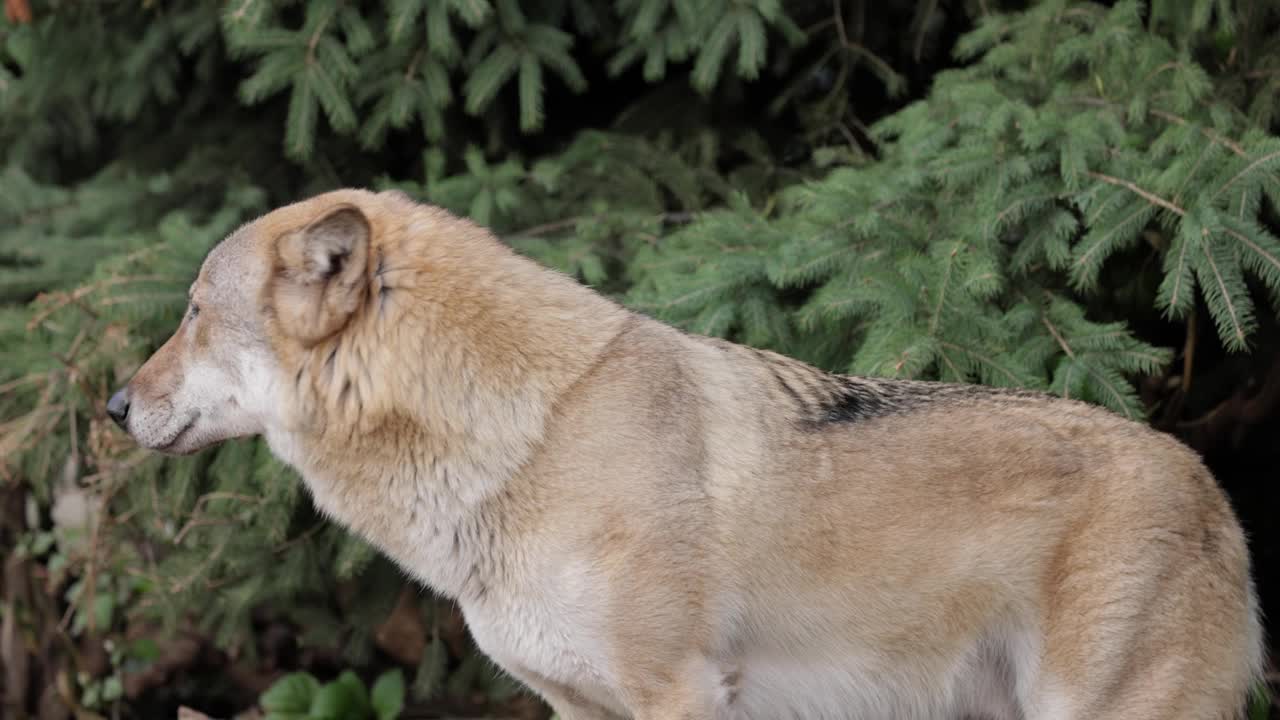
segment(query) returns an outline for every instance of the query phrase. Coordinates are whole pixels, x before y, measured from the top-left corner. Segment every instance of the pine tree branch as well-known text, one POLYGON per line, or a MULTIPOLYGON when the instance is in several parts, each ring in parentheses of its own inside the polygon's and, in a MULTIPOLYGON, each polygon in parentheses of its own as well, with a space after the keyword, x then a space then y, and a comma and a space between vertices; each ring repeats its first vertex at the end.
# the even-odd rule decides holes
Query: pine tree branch
POLYGON ((857 252, 862 249, 862 244, 838 247, 831 251, 810 259, 803 263, 789 270, 792 275, 800 276, 817 268, 819 268, 832 259, 853 252, 857 252))
MULTIPOLYGON (((80 203, 74 200, 62 203, 42 206, 24 213, 19 218, 19 223, 24 225, 47 220, 58 214, 70 211, 74 211, 80 207, 80 203)), ((0 90, 4 89, 4 85, 0 85, 0 90)))
POLYGON ((254 4, 255 0, 242 0, 240 5, 232 14, 232 19, 239 20, 243 18, 247 12, 250 6, 254 4))
POLYGON ((733 287, 741 282, 739 278, 734 277, 729 280, 703 285, 666 301, 653 304, 656 309, 669 309, 687 302, 697 297, 715 293, 733 287))
POLYGON ((316 59, 315 54, 317 46, 325 29, 336 15, 339 4, 335 3, 334 7, 317 26, 316 29, 310 37, 307 44, 306 59, 307 66, 313 65, 316 59))
POLYGON ((181 545, 189 532, 199 527, 211 527, 233 525, 238 525, 240 521, 233 518, 192 518, 183 526, 175 536, 173 540, 173 545, 181 545))
POLYGON ((302 533, 272 548, 273 554, 280 554, 293 547, 308 540, 313 536, 328 526, 328 522, 324 520, 320 520, 311 527, 302 533))
MULTIPOLYGON (((124 471, 131 470, 155 458, 155 454, 141 447, 132 452, 123 462, 113 462, 108 466, 96 473, 85 476, 81 481, 87 486, 91 486, 106 480, 124 471)), ((104 458, 100 454, 97 459, 100 467, 104 458)))
POLYGON ((67 408, 65 404, 59 403, 36 407, 22 415, 10 420, 0 423, 0 438, 8 437, 12 429, 19 428, 23 430, 22 437, 26 437, 30 431, 30 427, 38 417, 45 415, 57 415, 67 408))
POLYGON ((1011 203, 996 215, 988 226, 988 234, 994 233, 995 229, 1006 216, 1020 206, 1038 200, 1056 200, 1061 196, 1058 192, 1037 194, 1033 196, 1020 198, 1011 203))
POLYGON ((1195 176, 1195 174, 1209 153, 1209 150, 1213 147, 1212 143, 1206 145, 1197 157, 1196 161, 1183 179, 1179 184, 1173 195, 1173 202, 1178 202, 1183 191, 1195 176))
POLYGON ((1052 336, 1064 352, 1070 359, 1074 360, 1076 356, 1072 348, 1058 329, 1055 324, 1051 322, 1047 315, 1042 313, 1041 318, 1043 324, 1049 331, 1052 336))
POLYGON ((1176 69, 1184 66, 1183 63, 1177 62, 1167 62, 1162 64, 1149 73, 1139 84, 1146 85, 1158 75, 1167 71, 1176 69))
POLYGON ((1190 243, 1184 241, 1180 243, 1176 268, 1173 274, 1174 280, 1174 285, 1170 292, 1169 299, 1169 307, 1172 309, 1179 307, 1178 297, 1182 287, 1182 280, 1183 274, 1182 269, 1186 260, 1187 247, 1190 243))
POLYGON ((1210 250, 1205 243, 1209 243, 1210 234, 1206 228, 1202 230, 1201 245, 1205 258, 1213 274, 1226 308, 1232 320, 1232 331, 1243 348, 1245 345, 1246 338, 1241 321, 1234 303, 1232 302, 1231 293, 1214 259, 1210 250))
POLYGON ((938 340, 941 346, 947 347, 972 357, 999 371, 1013 382, 1017 387, 1023 384, 1020 378, 1011 371, 997 363, 994 358, 965 347, 943 340, 938 340))
POLYGON ((1128 409, 1128 404, 1124 402, 1125 397, 1123 392, 1112 384, 1104 374, 1097 372, 1087 363, 1077 363, 1083 364, 1086 372, 1089 376, 1094 378, 1098 383, 1108 390, 1114 399, 1113 406, 1122 409, 1126 418, 1134 419, 1134 415, 1128 409))
POLYGON ((1152 204, 1169 210, 1180 216, 1185 216, 1188 212, 1183 208, 1153 193, 1144 189, 1130 181, 1094 171, 1086 171, 1089 176, 1112 185, 1125 188, 1138 195, 1152 204))
MULTIPOLYGON (((1184 126, 1193 125, 1204 135, 1213 142, 1222 145, 1240 157, 1246 157, 1248 153, 1243 147, 1234 141, 1219 134, 1213 130, 1174 113, 1159 109, 1150 109, 1146 111, 1151 115, 1171 123, 1184 126)), ((1069 102, 1105 108, 1119 112, 1124 109, 1121 104, 1094 97, 1072 97, 1069 102)))
POLYGON ((16 388, 29 383, 33 383, 43 379, 47 382, 49 378, 49 373, 32 373, 7 382, 0 385, 0 394, 8 392, 16 388))
POLYGON ((834 1, 834 18, 838 36, 842 46, 856 55, 860 56, 880 70, 880 76, 885 78, 894 77, 897 73, 892 67, 877 55, 860 43, 852 41, 847 34, 843 18, 842 4, 839 0, 834 1))
POLYGON ((939 353, 940 356, 947 365, 958 380, 963 379, 965 376, 946 353, 939 353))
POLYGON ((99 303, 103 306, 110 306, 143 302, 165 303, 186 298, 186 293, 181 291, 170 291, 172 292, 142 293, 130 295, 122 295, 105 298, 99 303))
POLYGON ((929 331, 931 335, 936 333, 937 327, 945 301, 945 297, 951 274, 956 261, 956 257, 960 249, 960 243, 957 244, 948 255, 945 269, 940 287, 938 293, 938 299, 930 318, 929 331))
POLYGON ((916 62, 920 62, 923 54, 923 47, 926 29, 930 18, 937 9, 937 0, 926 0, 925 8, 918 24, 913 45, 913 58, 916 62))
POLYGON ((1280 151, 1276 151, 1257 158, 1231 178, 1215 192, 1212 197, 1216 197, 1220 195, 1241 178, 1249 173, 1260 164, 1267 162, 1280 156, 1280 151))
MULTIPOLYGON (((1221 136, 1212 129, 1196 123, 1197 130, 1213 142, 1228 148, 1235 154, 1242 157, 1247 157, 1247 153, 1242 146, 1228 138, 1221 136)), ((1157 109, 1148 110, 1154 116, 1179 125, 1192 125, 1191 121, 1185 118, 1169 112, 1157 109)))
POLYGON ((217 562, 232 540, 232 534, 227 534, 211 552, 207 553, 207 558, 189 575, 170 584, 170 592, 175 595, 180 594, 188 588, 198 579, 206 575, 207 571, 217 562))
POLYGON ((1105 246, 1105 242, 1111 235, 1127 225, 1129 221, 1146 211, 1145 207, 1139 206, 1139 210, 1132 213, 1121 222, 1117 224, 1100 238, 1096 240, 1090 248, 1076 260, 1076 266, 1084 265, 1092 254, 1105 246))
POLYGON ((117 285, 141 282, 171 282, 178 279, 174 277, 161 275, 138 275, 134 276, 119 276, 108 278, 76 288, 70 291, 51 293, 41 297, 52 300, 52 304, 43 308, 30 319, 26 326, 27 331, 31 331, 45 322, 45 320, 68 305, 74 304, 81 307, 86 307, 83 303, 83 299, 92 293, 117 285))
POLYGON ((509 234, 508 237, 533 237, 576 227, 577 224, 586 220, 597 219, 598 216, 577 216, 549 222, 537 225, 521 230, 509 234))
MULTIPOLYGON (((506 234, 507 238, 534 237, 572 228, 583 222, 599 221, 608 217, 608 215, 598 214, 597 215, 577 216, 544 223, 506 234)), ((653 217, 662 222, 677 224, 689 223, 695 219, 696 214, 692 212, 680 211, 676 212, 660 213, 653 217)))
POLYGON ((409 82, 413 81, 417 66, 423 54, 423 50, 421 49, 416 51, 406 69, 404 75, 404 81, 409 82))
POLYGON ((1260 247, 1246 236, 1226 226, 1218 228, 1248 247, 1280 271, 1280 259, 1260 247))

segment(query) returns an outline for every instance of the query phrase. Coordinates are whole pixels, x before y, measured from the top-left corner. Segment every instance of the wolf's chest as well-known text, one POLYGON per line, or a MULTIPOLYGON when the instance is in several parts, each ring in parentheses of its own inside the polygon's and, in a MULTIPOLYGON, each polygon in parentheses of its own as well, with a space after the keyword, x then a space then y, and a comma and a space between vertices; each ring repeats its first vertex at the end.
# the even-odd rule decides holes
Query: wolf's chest
POLYGON ((573 571, 561 570, 558 577, 544 576, 538 587, 528 588, 517 597, 497 595, 486 597, 483 601, 463 604, 463 612, 476 643, 483 652, 510 673, 536 687, 538 678, 544 678, 558 685, 569 687, 593 703, 621 711, 601 610, 602 602, 587 592, 573 592, 574 582, 556 582, 573 571))
MULTIPOLYGON (((586 563, 575 563, 540 543, 525 538, 517 551, 501 530, 503 524, 481 509, 483 504, 451 492, 449 478, 434 478, 429 483, 410 473, 400 473, 368 483, 339 482, 322 472, 303 472, 318 508, 373 543, 417 579, 458 602, 480 650, 510 673, 535 686, 539 677, 572 689, 603 707, 618 707, 605 627, 603 582, 586 563)), ((479 482, 465 486, 476 490, 479 482)))
POLYGON ((461 600, 486 592, 492 580, 499 572, 501 550, 495 544, 492 519, 475 510, 474 503, 443 487, 445 483, 421 477, 410 469, 375 478, 335 479, 331 474, 296 465, 301 471, 318 510, 376 546, 412 576, 442 595, 461 600))

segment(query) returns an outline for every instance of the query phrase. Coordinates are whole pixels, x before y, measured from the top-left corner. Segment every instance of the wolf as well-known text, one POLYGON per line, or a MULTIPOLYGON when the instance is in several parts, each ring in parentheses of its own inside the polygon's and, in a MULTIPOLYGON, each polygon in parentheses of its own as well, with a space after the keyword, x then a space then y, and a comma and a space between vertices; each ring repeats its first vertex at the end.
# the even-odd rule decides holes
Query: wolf
POLYGON ((563 720, 631 718, 638 720, 896 718, 1209 720, 1239 717, 1263 660, 1261 625, 1243 530, 1213 477, 1192 450, 1163 434, 1090 405, 1031 392, 834 375, 776 353, 685 333, 632 311, 510 249, 485 228, 400 194, 346 188, 276 209, 236 230, 208 254, 190 291, 190 306, 175 332, 108 402, 106 412, 144 448, 184 455, 234 437, 263 435, 275 455, 298 470, 318 509, 371 542, 427 587, 458 602, 477 644, 496 664, 546 699, 563 720))

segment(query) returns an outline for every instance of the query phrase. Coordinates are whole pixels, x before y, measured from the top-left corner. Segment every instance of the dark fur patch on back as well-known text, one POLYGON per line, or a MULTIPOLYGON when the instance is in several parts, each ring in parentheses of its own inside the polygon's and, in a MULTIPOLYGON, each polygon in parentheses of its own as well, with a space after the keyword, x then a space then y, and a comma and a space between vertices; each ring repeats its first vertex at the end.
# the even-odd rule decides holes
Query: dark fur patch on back
POLYGON ((768 369, 777 387, 796 408, 800 423, 807 429, 816 430, 835 424, 864 421, 917 410, 936 403, 964 403, 1005 398, 1050 398, 1043 393, 1025 390, 997 388, 983 385, 885 379, 832 374, 788 357, 771 352, 752 350, 754 354, 768 369))

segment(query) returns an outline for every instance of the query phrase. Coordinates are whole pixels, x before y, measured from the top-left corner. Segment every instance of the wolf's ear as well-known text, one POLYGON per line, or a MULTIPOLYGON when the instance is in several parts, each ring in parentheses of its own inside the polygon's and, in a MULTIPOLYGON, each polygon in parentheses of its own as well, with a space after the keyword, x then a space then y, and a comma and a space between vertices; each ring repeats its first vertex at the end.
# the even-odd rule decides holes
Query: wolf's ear
POLYGON ((359 307, 366 292, 368 248, 371 234, 370 224, 361 210, 353 205, 345 204, 333 208, 306 227, 280 237, 276 246, 278 271, 272 290, 272 302, 283 331, 306 345, 314 344, 339 331, 359 307))

